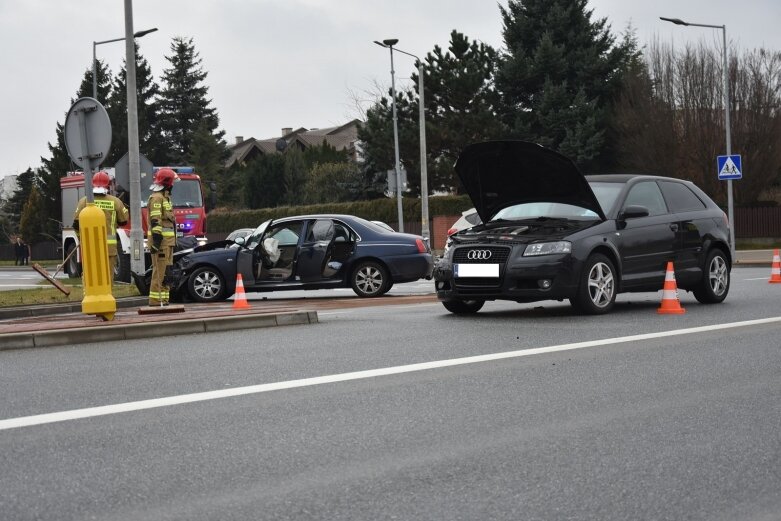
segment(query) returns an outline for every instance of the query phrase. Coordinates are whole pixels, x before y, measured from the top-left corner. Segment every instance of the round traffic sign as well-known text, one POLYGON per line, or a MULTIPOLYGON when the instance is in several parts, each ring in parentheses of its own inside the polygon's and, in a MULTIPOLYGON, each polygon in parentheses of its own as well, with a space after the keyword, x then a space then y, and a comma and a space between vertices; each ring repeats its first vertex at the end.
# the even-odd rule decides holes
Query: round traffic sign
POLYGON ((110 148, 112 135, 111 124, 107 112, 100 102, 90 97, 84 97, 76 101, 71 107, 66 118, 64 129, 64 138, 67 151, 72 161, 83 168, 89 160, 90 168, 100 165, 105 159, 110 148), (82 133, 82 122, 84 127, 82 133))

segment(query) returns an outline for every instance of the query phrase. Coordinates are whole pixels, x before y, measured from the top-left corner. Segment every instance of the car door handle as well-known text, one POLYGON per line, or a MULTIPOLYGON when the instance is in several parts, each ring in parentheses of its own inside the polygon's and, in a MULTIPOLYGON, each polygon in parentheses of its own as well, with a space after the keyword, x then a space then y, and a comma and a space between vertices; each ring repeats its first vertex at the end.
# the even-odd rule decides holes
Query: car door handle
POLYGON ((672 223, 671 225, 670 223, 670 228, 673 232, 677 232, 679 229, 679 228, 678 224, 674 223, 672 223))

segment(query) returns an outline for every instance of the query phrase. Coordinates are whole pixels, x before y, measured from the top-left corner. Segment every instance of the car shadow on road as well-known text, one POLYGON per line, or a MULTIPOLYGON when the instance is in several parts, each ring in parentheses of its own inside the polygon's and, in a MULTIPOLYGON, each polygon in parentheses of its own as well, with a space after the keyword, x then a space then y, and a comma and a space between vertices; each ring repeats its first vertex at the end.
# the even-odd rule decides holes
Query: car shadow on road
POLYGON ((649 299, 639 299, 622 302, 617 302, 611 311, 605 315, 587 315, 579 313, 567 302, 557 302, 553 301, 547 302, 543 305, 536 305, 528 308, 529 304, 519 304, 519 309, 510 309, 492 310, 489 306, 485 307, 477 313, 470 315, 466 314, 458 315, 450 313, 442 315, 442 317, 456 319, 505 319, 509 318, 520 319, 538 319, 567 317, 572 318, 586 318, 603 316, 612 317, 641 312, 655 313, 660 303, 649 299))

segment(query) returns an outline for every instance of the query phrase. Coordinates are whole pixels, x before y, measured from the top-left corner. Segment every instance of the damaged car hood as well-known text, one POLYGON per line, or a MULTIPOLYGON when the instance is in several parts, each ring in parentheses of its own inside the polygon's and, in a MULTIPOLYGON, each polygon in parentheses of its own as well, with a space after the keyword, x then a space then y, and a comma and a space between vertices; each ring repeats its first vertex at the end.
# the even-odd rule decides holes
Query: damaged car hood
POLYGON ((470 197, 483 222, 487 222, 501 209, 518 204, 538 202, 548 202, 568 204, 591 210, 605 221, 605 215, 587 181, 571 160, 558 153, 531 142, 507 140, 476 143, 465 148, 456 162, 455 169, 464 188, 470 197))

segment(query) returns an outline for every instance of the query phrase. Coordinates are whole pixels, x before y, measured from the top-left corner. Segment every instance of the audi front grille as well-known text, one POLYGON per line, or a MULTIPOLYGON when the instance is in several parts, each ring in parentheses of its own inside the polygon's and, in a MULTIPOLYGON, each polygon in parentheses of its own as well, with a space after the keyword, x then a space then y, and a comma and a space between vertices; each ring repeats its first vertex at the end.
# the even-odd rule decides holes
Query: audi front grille
POLYGON ((503 264, 508 260, 511 249, 506 247, 472 246, 456 248, 453 255, 453 263, 470 264, 503 264))

